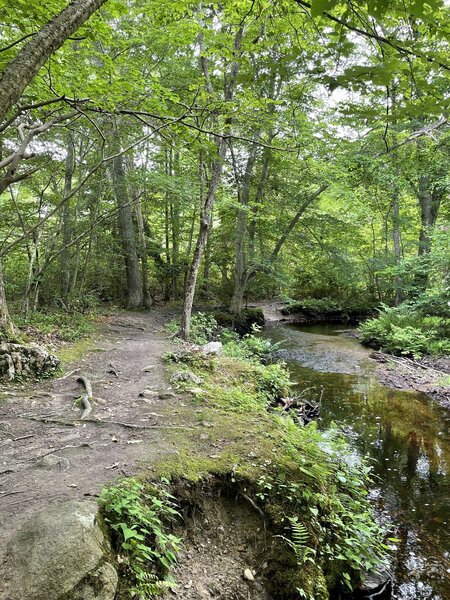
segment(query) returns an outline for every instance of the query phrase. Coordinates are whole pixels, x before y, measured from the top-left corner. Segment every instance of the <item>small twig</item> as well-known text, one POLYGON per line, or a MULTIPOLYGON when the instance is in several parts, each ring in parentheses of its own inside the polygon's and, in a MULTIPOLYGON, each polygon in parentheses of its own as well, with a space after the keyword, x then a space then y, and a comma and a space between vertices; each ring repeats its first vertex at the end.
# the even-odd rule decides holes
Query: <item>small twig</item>
POLYGON ((27 435, 26 435, 14 438, 13 439, 14 442, 34 437, 34 434, 29 434, 27 435))
POLYGON ((0 492, 0 498, 3 498, 12 495, 24 493, 27 490, 22 490, 18 491, 2 492, 0 492))

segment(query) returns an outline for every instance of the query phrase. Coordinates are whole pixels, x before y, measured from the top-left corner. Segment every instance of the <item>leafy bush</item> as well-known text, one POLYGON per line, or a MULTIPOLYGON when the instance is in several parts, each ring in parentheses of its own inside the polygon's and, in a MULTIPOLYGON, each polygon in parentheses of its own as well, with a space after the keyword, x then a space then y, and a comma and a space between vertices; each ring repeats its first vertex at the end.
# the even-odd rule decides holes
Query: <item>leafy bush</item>
POLYGON ((284 363, 273 363, 275 364, 263 365, 258 365, 255 369, 255 377, 257 390, 265 396, 269 401, 272 404, 289 395, 291 383, 289 374, 284 363))
MULTIPOLYGON (((194 343, 194 344, 203 345, 218 338, 220 333, 219 325, 213 315, 199 312, 192 316, 190 326, 190 341, 194 343)), ((179 332, 180 328, 179 322, 173 319, 166 327, 169 332, 176 334, 179 332)))
POLYGON ((365 304, 358 302, 352 302, 348 301, 340 303, 335 300, 328 298, 304 298, 303 300, 291 301, 282 310, 282 314, 286 315, 297 314, 301 314, 307 318, 319 318, 323 320, 330 319, 338 320, 358 319, 371 313, 372 308, 365 304))
POLYGON ((369 345, 397 354, 412 356, 418 358, 424 354, 441 355, 450 353, 450 319, 436 316, 424 316, 421 310, 414 305, 405 303, 395 309, 384 306, 377 318, 369 319, 360 326, 363 342, 369 345))
POLYGON ((252 328, 253 334, 247 334, 240 338, 238 334, 232 331, 225 329, 221 335, 221 339, 224 346, 224 354, 229 357, 238 358, 246 360, 256 359, 259 361, 266 362, 272 353, 279 348, 280 344, 273 344, 269 341, 258 335, 261 329, 255 325, 252 328))
POLYGON ((103 489, 100 495, 100 500, 105 516, 105 520, 114 533, 127 578, 130 584, 129 596, 143 599, 163 593, 174 581, 168 575, 170 569, 176 562, 176 554, 179 550, 181 542, 177 537, 167 531, 166 523, 178 516, 172 496, 163 489, 147 486, 133 478, 120 480, 112 486, 103 489))

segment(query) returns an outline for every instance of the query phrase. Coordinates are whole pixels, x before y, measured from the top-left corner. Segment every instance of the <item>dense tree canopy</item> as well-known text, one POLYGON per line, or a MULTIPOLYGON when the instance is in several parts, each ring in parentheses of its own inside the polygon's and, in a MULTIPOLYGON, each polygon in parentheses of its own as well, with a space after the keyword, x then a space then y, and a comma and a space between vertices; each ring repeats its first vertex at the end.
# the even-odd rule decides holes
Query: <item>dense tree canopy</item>
POLYGON ((14 335, 6 304, 27 314, 56 306, 72 310, 111 300, 133 307, 150 306, 154 300, 184 300, 183 332, 187 337, 193 300, 223 302, 237 315, 247 300, 271 296, 325 298, 364 305, 397 304, 424 296, 445 301, 449 294, 450 245, 448 86, 449 9, 442 0, 416 1, 369 0, 363 3, 336 0, 230 1, 195 5, 184 0, 85 0, 40 2, 19 0, 4 9, 0 54, 0 127, 1 255, 5 284, 0 280, 0 301, 4 334, 14 335))

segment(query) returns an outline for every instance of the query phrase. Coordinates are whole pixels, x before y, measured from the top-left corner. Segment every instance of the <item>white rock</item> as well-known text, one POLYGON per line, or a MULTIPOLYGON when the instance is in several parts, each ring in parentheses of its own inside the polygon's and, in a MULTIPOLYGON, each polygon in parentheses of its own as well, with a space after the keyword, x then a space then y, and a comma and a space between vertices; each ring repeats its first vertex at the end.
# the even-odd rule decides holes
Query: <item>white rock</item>
POLYGON ((254 577, 252 571, 248 568, 244 570, 244 574, 243 575, 244 579, 248 580, 249 581, 254 581, 254 577))
POLYGON ((203 347, 202 351, 204 355, 216 355, 221 354, 223 346, 224 345, 220 342, 210 342, 203 346, 203 347))

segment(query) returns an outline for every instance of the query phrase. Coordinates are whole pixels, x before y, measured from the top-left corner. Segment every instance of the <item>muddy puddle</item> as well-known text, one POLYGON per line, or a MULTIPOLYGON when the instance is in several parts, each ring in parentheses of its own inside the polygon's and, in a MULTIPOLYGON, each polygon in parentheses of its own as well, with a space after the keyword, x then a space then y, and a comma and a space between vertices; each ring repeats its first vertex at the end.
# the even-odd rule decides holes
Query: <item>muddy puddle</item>
POLYGON ((343 334, 341 325, 302 326, 281 325, 267 329, 266 334, 274 343, 284 340, 279 356, 288 363, 294 381, 301 389, 310 388, 309 398, 316 399, 322 396, 320 427, 325 428, 332 422, 338 423, 344 430, 354 448, 373 463, 375 482, 370 493, 380 519, 394 524, 396 537, 400 539, 393 566, 394 588, 393 598, 400 600, 450 600, 450 412, 440 407, 424 395, 387 388, 380 385, 374 377, 374 363, 368 357, 368 352, 354 339, 343 334))

